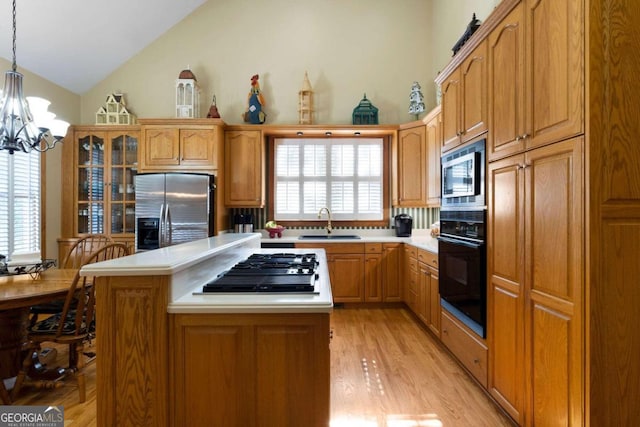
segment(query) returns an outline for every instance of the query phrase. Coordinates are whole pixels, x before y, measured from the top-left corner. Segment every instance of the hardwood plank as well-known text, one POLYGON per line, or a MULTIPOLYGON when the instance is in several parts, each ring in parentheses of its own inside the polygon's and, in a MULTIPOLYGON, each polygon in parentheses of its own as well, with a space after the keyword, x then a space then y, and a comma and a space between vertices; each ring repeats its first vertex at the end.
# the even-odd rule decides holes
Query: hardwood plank
MULTIPOLYGON (((404 308, 351 308, 336 308, 331 316, 332 339, 331 346, 331 427, 351 427, 436 426, 513 426, 511 422, 434 337, 419 325, 416 319, 404 308)), ((96 427, 96 364, 92 363, 86 368, 87 388, 87 401, 80 405, 74 381, 56 390, 37 390, 25 387, 14 405, 64 405, 66 427, 96 427)), ((59 348, 58 360, 62 361, 65 349, 59 348)))

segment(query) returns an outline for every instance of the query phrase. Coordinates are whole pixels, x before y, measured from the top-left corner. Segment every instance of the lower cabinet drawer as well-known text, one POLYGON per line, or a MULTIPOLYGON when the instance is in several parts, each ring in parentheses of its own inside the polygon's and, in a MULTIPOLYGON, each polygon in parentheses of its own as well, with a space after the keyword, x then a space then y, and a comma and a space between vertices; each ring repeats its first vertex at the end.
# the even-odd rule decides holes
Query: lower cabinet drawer
POLYGON ((487 368, 488 350, 486 345, 477 339, 452 317, 453 316, 443 309, 441 319, 441 340, 468 370, 480 383, 483 387, 487 388, 487 368))

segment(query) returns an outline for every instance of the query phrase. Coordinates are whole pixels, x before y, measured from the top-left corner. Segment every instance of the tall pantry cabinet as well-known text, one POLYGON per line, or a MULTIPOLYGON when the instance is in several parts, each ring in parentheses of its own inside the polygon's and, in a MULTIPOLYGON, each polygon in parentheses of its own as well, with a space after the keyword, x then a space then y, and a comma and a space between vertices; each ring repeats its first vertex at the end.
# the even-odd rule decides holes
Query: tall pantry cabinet
POLYGON ((518 3, 489 35, 489 108, 490 136, 488 146, 488 336, 490 348, 488 392, 522 425, 582 424, 583 420, 584 392, 584 263, 583 137, 573 137, 582 133, 583 75, 582 45, 584 30, 580 1, 529 0, 518 3))
MULTIPOLYGON (((640 130, 640 57, 634 54, 640 35, 640 10, 634 0, 503 0, 436 80, 444 84, 482 42, 487 42, 488 94, 487 182, 488 316, 489 375, 487 387, 492 396, 521 425, 599 426, 604 425, 635 425, 640 419, 640 364, 635 363, 640 354, 637 326, 640 322, 640 180, 640 152, 637 141, 640 130)), ((443 114, 443 129, 455 128, 443 114)))

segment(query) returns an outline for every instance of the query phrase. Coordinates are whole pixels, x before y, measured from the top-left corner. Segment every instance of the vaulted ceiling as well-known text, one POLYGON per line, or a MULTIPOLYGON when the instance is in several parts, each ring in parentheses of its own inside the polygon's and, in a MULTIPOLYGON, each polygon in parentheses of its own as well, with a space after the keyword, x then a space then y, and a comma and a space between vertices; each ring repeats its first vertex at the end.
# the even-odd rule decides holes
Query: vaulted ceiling
MULTIPOLYGON (((17 0, 17 26, 16 59, 18 70, 25 69, 77 94, 83 94, 206 1, 202 0, 17 0)), ((3 0, 0 9, 0 56, 12 62, 12 0, 3 0)))

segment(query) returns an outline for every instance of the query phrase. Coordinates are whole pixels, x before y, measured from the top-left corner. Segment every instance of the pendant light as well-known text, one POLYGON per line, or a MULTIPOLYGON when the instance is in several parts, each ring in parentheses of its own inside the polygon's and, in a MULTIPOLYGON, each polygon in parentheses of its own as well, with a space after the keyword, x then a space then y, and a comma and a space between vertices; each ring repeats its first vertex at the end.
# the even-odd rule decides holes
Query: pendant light
POLYGON ((65 135, 68 123, 58 120, 53 120, 54 114, 46 112, 51 123, 50 127, 39 127, 35 123, 27 101, 24 96, 22 87, 23 75, 17 72, 16 57, 16 0, 13 0, 13 57, 12 70, 6 71, 4 88, 0 102, 0 150, 8 150, 10 155, 17 151, 28 153, 32 151, 44 152, 54 147, 56 143, 62 140, 63 136, 54 136, 51 129, 60 135, 65 135))

